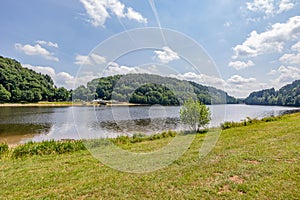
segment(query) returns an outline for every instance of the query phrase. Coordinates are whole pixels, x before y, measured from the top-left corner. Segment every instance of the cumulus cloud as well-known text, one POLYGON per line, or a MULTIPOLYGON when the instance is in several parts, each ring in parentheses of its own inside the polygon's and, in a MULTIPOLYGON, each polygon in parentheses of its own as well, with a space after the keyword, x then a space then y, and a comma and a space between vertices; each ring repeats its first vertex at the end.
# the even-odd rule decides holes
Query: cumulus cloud
POLYGON ((237 61, 233 61, 228 64, 229 66, 235 68, 237 70, 243 69, 249 67, 254 66, 254 63, 250 60, 248 60, 248 62, 237 61))
POLYGON ((78 65, 89 65, 102 64, 106 63, 106 58, 102 56, 92 53, 92 54, 87 56, 83 55, 77 55, 75 59, 77 61, 73 62, 78 65))
POLYGON ((281 0, 279 4, 279 9, 277 13, 281 13, 292 9, 295 5, 291 0, 281 0))
POLYGON ((127 7, 127 11, 126 15, 128 19, 135 20, 138 22, 143 23, 147 23, 147 19, 145 18, 139 13, 134 10, 132 9, 134 8, 129 7, 128 9, 127 7))
POLYGON ((278 77, 273 81, 272 81, 278 88, 282 86, 295 80, 300 79, 300 68, 295 67, 291 66, 287 66, 287 67, 282 65, 276 70, 276 74, 275 72, 273 73, 278 75, 278 77))
POLYGON ((169 63, 169 62, 180 59, 177 53, 173 51, 173 50, 166 46, 162 47, 163 50, 157 50, 153 52, 157 55, 154 56, 161 62, 165 64, 169 63))
POLYGON ((272 25, 270 29, 266 31, 261 33, 257 33, 256 31, 252 31, 247 39, 240 45, 235 46, 233 49, 235 54, 233 57, 235 59, 241 57, 253 57, 264 54, 269 53, 278 52, 282 52, 284 45, 287 41, 299 39, 300 37, 300 16, 294 16, 289 19, 286 23, 277 23, 272 25))
POLYGON ((112 62, 110 63, 109 63, 107 67, 103 73, 102 76, 111 76, 119 74, 136 74, 140 73, 157 74, 157 67, 154 65, 152 65, 148 67, 136 67, 138 66, 133 67, 121 65, 117 64, 119 63, 112 62))
POLYGON ((28 64, 22 64, 22 66, 33 70, 42 74, 48 74, 53 80, 55 85, 56 85, 59 87, 64 87, 70 89, 70 88, 74 88, 75 78, 75 77, 66 72, 59 72, 57 73, 52 67, 40 66, 35 66, 28 64))
POLYGON ((170 77, 176 78, 182 80, 186 80, 195 82, 201 84, 209 86, 212 86, 223 89, 226 85, 226 82, 222 79, 220 77, 205 75, 207 74, 197 74, 193 72, 186 72, 188 73, 180 74, 175 74, 177 75, 171 74, 170 77))
POLYGON ((254 0, 250 2, 246 2, 246 7, 249 11, 257 13, 262 13, 266 16, 265 17, 273 16, 275 14, 279 14, 283 12, 285 12, 294 8, 295 4, 290 0, 282 0, 278 1, 270 0, 254 0))
POLYGON ((56 43, 51 42, 49 41, 37 40, 36 43, 41 45, 45 45, 51 47, 59 48, 58 44, 56 43))
POLYGON ((189 73, 182 74, 170 75, 170 77, 177 78, 182 80, 186 80, 195 82, 203 85, 212 86, 222 90, 225 90, 229 94, 239 98, 243 98, 248 96, 252 91, 263 89, 268 87, 268 85, 259 81, 252 77, 248 78, 243 77, 239 75, 234 75, 229 78, 230 79, 225 80, 220 77, 205 75, 207 74, 196 74, 192 72, 187 72, 189 73))
POLYGON ((270 15, 274 13, 274 1, 272 0, 254 0, 251 2, 247 2, 246 5, 247 9, 253 12, 262 12, 266 14, 266 15, 270 15))
POLYGON ((239 75, 235 75, 231 77, 227 80, 227 83, 237 85, 242 85, 246 83, 255 83, 256 81, 256 79, 254 78, 245 78, 239 75))
POLYGON ((28 45, 30 44, 23 45, 19 43, 16 43, 15 46, 16 49, 26 54, 27 55, 33 56, 36 55, 40 56, 48 60, 59 61, 59 59, 53 55, 55 54, 51 52, 50 53, 47 49, 43 48, 40 44, 32 45, 28 45))
POLYGON ((130 7, 126 8, 126 6, 118 0, 107 0, 103 1, 95 0, 80 0, 80 1, 83 5, 89 17, 89 21, 93 26, 98 27, 100 26, 105 27, 105 23, 108 17, 109 19, 110 15, 111 14, 116 16, 119 18, 127 18, 131 20, 134 20, 141 23, 147 23, 147 19, 142 16, 141 14, 130 7))
POLYGON ((283 63, 292 64, 300 64, 300 42, 297 43, 291 47, 292 48, 290 49, 296 53, 284 54, 282 57, 281 56, 279 60, 283 63))

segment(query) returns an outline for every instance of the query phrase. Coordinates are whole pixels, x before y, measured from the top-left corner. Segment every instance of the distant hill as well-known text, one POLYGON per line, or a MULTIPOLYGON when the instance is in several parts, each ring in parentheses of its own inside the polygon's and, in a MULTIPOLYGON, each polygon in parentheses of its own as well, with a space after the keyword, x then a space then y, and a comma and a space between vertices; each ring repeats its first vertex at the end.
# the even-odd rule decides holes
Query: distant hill
POLYGON ((253 92, 245 99, 245 103, 251 105, 269 105, 290 106, 300 106, 300 80, 296 80, 291 84, 284 86, 277 91, 274 88, 253 92))
POLYGON ((49 75, 45 75, 36 72, 30 69, 23 68, 19 62, 13 59, 5 58, 0 56, 0 103, 9 102, 27 102, 50 101, 64 101, 69 100, 70 96, 70 92, 64 88, 58 88, 54 85, 53 81, 49 75))
POLYGON ((203 103, 208 104, 235 104, 239 102, 238 100, 221 90, 211 87, 201 85, 193 82, 167 77, 163 77, 158 75, 146 74, 129 74, 125 75, 117 75, 95 79, 87 83, 87 87, 81 86, 74 90, 73 99, 84 100, 91 100, 95 98, 100 98, 104 100, 114 100, 126 102, 146 104, 177 105, 181 104, 186 99, 190 96, 198 99, 203 103))

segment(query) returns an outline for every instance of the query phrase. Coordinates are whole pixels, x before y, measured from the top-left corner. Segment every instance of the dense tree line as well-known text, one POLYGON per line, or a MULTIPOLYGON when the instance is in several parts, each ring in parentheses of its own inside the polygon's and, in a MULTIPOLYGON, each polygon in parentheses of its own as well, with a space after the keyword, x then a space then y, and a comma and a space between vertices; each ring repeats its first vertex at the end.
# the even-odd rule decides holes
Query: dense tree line
POLYGON ((189 98, 200 100, 203 104, 214 104, 239 103, 239 101, 225 92, 216 88, 205 86, 193 82, 167 77, 163 77, 158 75, 144 74, 128 74, 126 75, 118 75, 94 79, 87 84, 87 87, 81 86, 75 89, 73 95, 73 99, 88 101, 98 98, 105 100, 115 100, 123 102, 127 102, 147 104, 176 105, 183 104, 183 102, 189 98))
POLYGON ((263 90, 251 93, 245 100, 246 105, 247 104, 254 105, 269 105, 290 106, 300 106, 300 80, 296 80, 291 84, 284 86, 277 91, 274 88, 270 89, 263 90))
POLYGON ((23 68, 20 63, 15 60, 9 58, 5 58, 0 56, 0 102, 27 102, 50 101, 65 101, 70 99, 70 91, 62 87, 58 88, 54 85, 53 81, 49 75, 45 75, 36 72, 31 69, 23 68))

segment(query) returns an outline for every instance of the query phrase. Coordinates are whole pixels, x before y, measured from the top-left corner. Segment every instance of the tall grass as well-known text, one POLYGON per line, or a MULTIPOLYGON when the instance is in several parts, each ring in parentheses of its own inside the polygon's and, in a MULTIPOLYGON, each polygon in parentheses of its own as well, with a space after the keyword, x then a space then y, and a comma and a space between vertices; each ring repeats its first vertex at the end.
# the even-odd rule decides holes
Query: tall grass
POLYGON ((136 143, 146 141, 150 141, 164 138, 175 137, 177 133, 177 132, 170 130, 166 131, 162 131, 164 132, 160 133, 149 135, 145 135, 140 133, 136 134, 135 133, 132 137, 126 136, 119 136, 116 138, 111 139, 112 142, 116 144, 121 144, 136 143))
POLYGON ((282 118, 281 116, 269 116, 271 117, 267 117, 260 119, 252 119, 249 117, 248 117, 240 122, 227 121, 223 123, 220 124, 220 126, 223 130, 235 127, 247 126, 253 124, 261 123, 263 122, 267 122, 276 121, 282 118))
POLYGON ((86 148, 83 143, 82 141, 59 141, 49 140, 51 141, 35 142, 29 142, 25 144, 17 146, 16 148, 12 150, 12 158, 18 158, 35 155, 43 155, 56 154, 60 154, 78 151, 81 150, 85 150, 86 148))

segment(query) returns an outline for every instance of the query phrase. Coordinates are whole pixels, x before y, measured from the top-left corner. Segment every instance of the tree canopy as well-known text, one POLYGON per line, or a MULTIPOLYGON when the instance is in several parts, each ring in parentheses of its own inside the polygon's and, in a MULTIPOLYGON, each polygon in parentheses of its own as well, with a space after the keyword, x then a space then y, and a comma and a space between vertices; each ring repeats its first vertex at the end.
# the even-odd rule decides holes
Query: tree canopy
POLYGON ((92 100, 96 98, 100 98, 104 100, 115 100, 125 102, 147 104, 176 105, 183 104, 185 100, 191 97, 200 101, 205 104, 215 104, 238 103, 239 101, 225 92, 216 88, 205 86, 192 82, 173 78, 150 74, 128 74, 126 75, 118 75, 99 78, 91 81, 87 83, 87 87, 81 86, 75 89, 73 93, 73 100, 77 99, 86 101, 87 100, 92 100))
POLYGON ((253 92, 245 99, 245 103, 251 105, 269 105, 290 106, 300 106, 300 80, 296 80, 291 84, 286 85, 281 88, 277 91, 274 88, 253 92))
POLYGON ((199 101, 196 100, 196 101, 191 98, 189 100, 185 102, 181 108, 180 113, 180 119, 183 124, 187 124, 190 128, 192 131, 196 131, 196 132, 200 131, 200 128, 205 127, 210 122, 211 118, 211 114, 208 107, 204 104, 203 104, 199 101))
POLYGON ((36 72, 30 69, 23 68, 20 63, 13 59, 5 58, 0 56, 0 102, 27 102, 50 101, 64 101, 69 100, 70 96, 70 92, 64 88, 58 88, 54 85, 53 81, 49 75, 45 75, 36 72))

